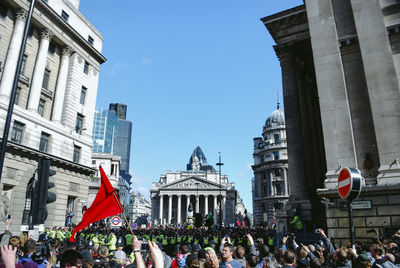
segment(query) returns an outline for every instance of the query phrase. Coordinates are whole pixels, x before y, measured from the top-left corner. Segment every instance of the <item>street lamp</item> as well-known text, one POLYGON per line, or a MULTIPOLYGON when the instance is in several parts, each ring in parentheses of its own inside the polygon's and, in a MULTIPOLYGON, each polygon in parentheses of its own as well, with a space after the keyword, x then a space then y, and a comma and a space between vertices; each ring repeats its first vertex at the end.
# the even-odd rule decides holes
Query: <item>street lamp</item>
POLYGON ((220 191, 219 208, 219 223, 221 227, 222 225, 222 197, 221 180, 221 166, 224 165, 221 161, 221 153, 219 152, 218 151, 219 155, 219 162, 215 164, 219 167, 219 187, 220 191))

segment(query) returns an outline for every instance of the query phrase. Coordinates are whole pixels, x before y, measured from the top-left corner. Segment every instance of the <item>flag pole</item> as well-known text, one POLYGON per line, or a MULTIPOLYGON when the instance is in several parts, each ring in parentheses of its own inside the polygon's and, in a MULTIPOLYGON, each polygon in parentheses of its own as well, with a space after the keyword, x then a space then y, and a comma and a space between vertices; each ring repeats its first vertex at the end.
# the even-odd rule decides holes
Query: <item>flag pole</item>
POLYGON ((122 204, 121 204, 119 199, 118 196, 117 196, 115 191, 114 190, 113 195, 119 207, 122 212, 124 219, 128 227, 128 228, 133 236, 134 236, 134 234, 132 230, 129 225, 129 223, 125 215, 125 213, 122 207, 122 204))

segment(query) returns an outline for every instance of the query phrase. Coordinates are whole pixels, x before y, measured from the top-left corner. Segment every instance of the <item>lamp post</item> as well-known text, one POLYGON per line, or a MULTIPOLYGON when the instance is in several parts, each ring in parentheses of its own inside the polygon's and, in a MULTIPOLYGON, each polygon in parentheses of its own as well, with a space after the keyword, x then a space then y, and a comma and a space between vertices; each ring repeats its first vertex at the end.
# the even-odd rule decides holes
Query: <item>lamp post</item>
POLYGON ((222 200, 221 177, 221 166, 224 165, 221 161, 221 153, 219 152, 218 151, 219 155, 219 162, 215 164, 219 167, 219 188, 220 192, 219 205, 219 223, 221 227, 222 225, 222 200))

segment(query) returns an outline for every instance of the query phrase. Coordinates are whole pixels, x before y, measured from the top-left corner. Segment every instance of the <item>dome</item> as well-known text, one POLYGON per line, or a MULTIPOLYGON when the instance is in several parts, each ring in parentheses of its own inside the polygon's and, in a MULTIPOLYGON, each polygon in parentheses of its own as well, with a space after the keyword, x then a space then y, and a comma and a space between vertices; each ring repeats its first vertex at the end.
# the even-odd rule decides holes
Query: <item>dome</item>
POLYGON ((280 105, 278 102, 277 109, 269 115, 266 121, 265 126, 266 127, 275 127, 280 126, 285 124, 285 118, 283 110, 280 109, 280 105))

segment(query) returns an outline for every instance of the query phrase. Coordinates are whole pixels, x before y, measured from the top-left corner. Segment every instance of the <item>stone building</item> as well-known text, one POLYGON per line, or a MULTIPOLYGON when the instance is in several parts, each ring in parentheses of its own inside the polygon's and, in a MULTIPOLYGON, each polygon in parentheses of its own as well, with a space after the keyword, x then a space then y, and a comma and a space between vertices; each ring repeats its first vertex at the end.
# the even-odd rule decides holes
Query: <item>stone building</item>
MULTIPOLYGON (((345 203, 339 200, 336 188, 338 174, 343 167, 354 167, 359 169, 365 179, 365 184, 354 212, 355 238, 362 241, 375 234, 369 230, 374 229, 382 235, 387 234, 400 227, 400 189, 398 185, 400 174, 400 165, 398 161, 400 152, 400 109, 398 105, 400 98, 399 82, 400 64, 400 30, 400 5, 397 1, 381 0, 334 0, 328 1, 306 0, 305 4, 261 19, 276 42, 274 48, 281 63, 288 143, 290 199, 295 199, 295 194, 305 200, 309 200, 311 211, 310 215, 316 224, 322 224, 316 212, 325 211, 318 198, 328 198, 331 202, 326 202, 326 223, 329 235, 344 242, 349 239, 349 222, 345 203)), ((303 213, 308 208, 303 206, 303 213)))
POLYGON ((130 195, 130 201, 132 209, 131 222, 135 222, 139 217, 146 217, 151 216, 151 205, 150 201, 147 200, 144 195, 138 192, 132 192, 130 195))
POLYGON ((119 180, 120 156, 113 155, 108 153, 92 153, 92 166, 96 171, 94 175, 90 178, 89 185, 89 191, 87 207, 90 207, 94 200, 97 194, 101 184, 101 178, 99 169, 100 165, 102 167, 110 182, 114 189, 118 192, 119 190, 119 180))
POLYGON ((286 140, 285 119, 283 110, 281 109, 278 101, 277 109, 269 115, 263 128, 262 137, 258 137, 254 138, 254 165, 252 166, 254 173, 253 209, 255 224, 268 223, 268 224, 275 223, 280 231, 287 230, 287 215, 284 209, 288 200, 289 194, 289 190, 287 178, 288 170, 287 145, 286 140))
MULTIPOLYGON (((28 223, 31 194, 28 182, 35 172, 39 158, 51 160, 51 168, 57 172, 49 181, 55 182, 55 187, 51 190, 57 194, 56 202, 48 205, 49 214, 45 226, 64 226, 67 207, 73 207, 74 217, 73 222, 78 224, 82 215, 82 204, 87 201, 89 178, 96 171, 91 168, 92 128, 100 65, 106 60, 101 53, 103 36, 79 11, 79 0, 69 1, 36 1, 35 9, 24 55, 15 102, 6 157, 0 185, 3 200, 1 204, 0 223, 8 212, 14 217, 13 231, 19 231, 19 227, 28 223)), ((2 134, 6 116, 27 14, 30 2, 19 0, 5 0, 0 2, 0 130, 2 134)))
POLYGON ((219 216, 219 205, 222 200, 222 220, 223 224, 227 225, 235 222, 235 215, 236 199, 237 193, 233 183, 229 183, 227 175, 222 175, 211 166, 207 162, 206 158, 200 147, 196 147, 190 158, 186 171, 178 171, 174 172, 168 171, 165 175, 161 175, 159 183, 153 182, 151 192, 150 190, 152 207, 152 224, 158 224, 162 223, 169 224, 182 224, 186 221, 189 204, 191 203, 193 208, 193 213, 200 213, 204 217, 210 212, 216 221, 219 216))

